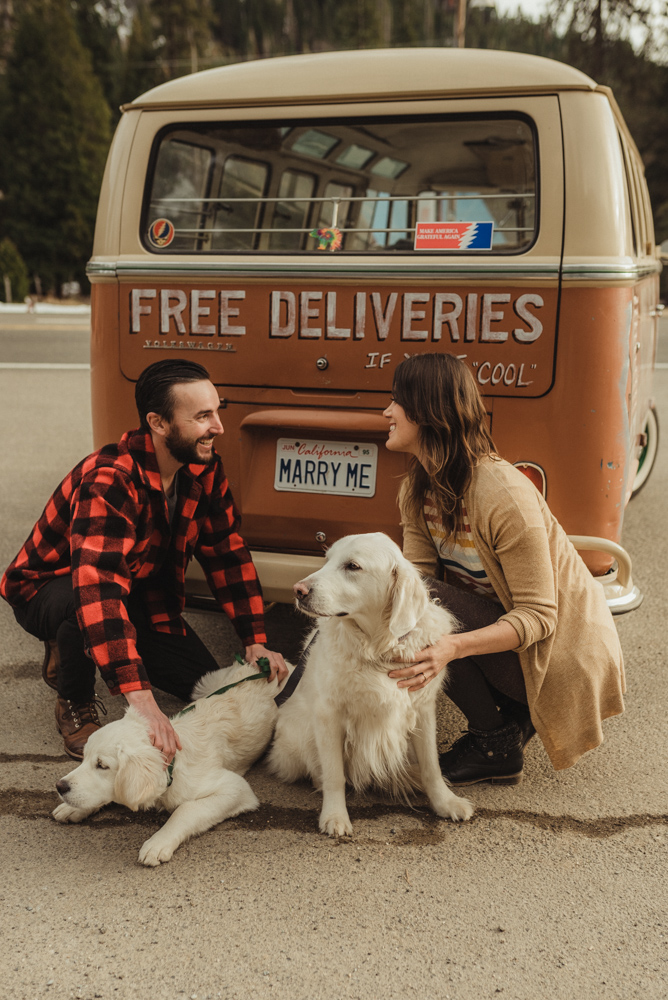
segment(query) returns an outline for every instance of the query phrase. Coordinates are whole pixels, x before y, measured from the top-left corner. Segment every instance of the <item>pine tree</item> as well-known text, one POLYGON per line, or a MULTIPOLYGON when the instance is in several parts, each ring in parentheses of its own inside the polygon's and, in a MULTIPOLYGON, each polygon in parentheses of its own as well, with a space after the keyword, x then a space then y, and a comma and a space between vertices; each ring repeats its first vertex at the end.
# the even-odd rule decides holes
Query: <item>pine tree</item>
POLYGON ((3 204, 6 232, 17 246, 32 275, 37 274, 45 291, 58 290, 62 281, 85 281, 84 267, 91 250, 97 201, 109 140, 109 111, 98 79, 93 75, 90 58, 77 34, 68 0, 33 0, 20 15, 6 77, 6 108, 3 117, 4 181, 5 198, 3 204))
POLYGON ((27 268, 16 246, 9 238, 6 237, 0 241, 0 300, 22 302, 28 293, 29 285, 27 268))
POLYGON ((131 32, 126 46, 123 75, 120 90, 120 104, 128 103, 167 79, 161 60, 160 54, 164 44, 164 37, 160 36, 159 17, 153 12, 151 0, 137 0, 131 23, 131 32))
POLYGON ((161 53, 166 78, 176 77, 199 70, 199 57, 208 55, 211 38, 211 24, 212 18, 209 0, 160 0, 152 6, 154 17, 158 17, 160 34, 165 40, 161 53))
POLYGON ((80 41, 91 55, 93 70, 100 81, 106 99, 115 121, 119 117, 118 106, 121 102, 120 88, 124 58, 121 42, 120 30, 125 20, 125 0, 70 0, 80 41))
POLYGON ((613 41, 628 38, 632 28, 642 30, 645 36, 645 41, 649 41, 653 12, 652 0, 552 0, 551 9, 555 17, 566 24, 566 35, 575 40, 586 41, 590 46, 590 57, 589 74, 598 81, 606 70, 610 46, 613 41))
MULTIPOLYGON (((294 15, 293 0, 211 0, 212 32, 225 57, 235 56, 245 58, 254 58, 298 49, 293 37, 297 25, 294 15)), ((312 5, 317 6, 318 0, 311 0, 312 5)))
POLYGON ((350 49, 379 48, 382 41, 382 24, 380 14, 376 0, 331 0, 328 20, 331 26, 330 37, 334 48, 350 49))

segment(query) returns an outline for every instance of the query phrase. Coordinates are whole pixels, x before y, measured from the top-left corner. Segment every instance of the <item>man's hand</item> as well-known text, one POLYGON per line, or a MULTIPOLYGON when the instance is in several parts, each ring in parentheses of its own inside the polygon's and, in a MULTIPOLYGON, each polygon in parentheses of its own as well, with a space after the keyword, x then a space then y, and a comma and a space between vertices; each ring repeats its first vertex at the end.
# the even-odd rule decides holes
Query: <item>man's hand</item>
POLYGON ((151 690, 141 690, 124 693, 128 703, 140 713, 148 723, 151 742, 156 748, 162 751, 166 766, 172 761, 177 750, 182 749, 178 736, 167 716, 159 708, 151 690))
POLYGON ((279 684, 288 677, 288 671, 283 656, 279 653, 268 650, 261 644, 254 644, 245 648, 245 658, 248 663, 256 662, 260 657, 266 657, 269 661, 271 672, 268 678, 268 682, 278 677, 279 684))

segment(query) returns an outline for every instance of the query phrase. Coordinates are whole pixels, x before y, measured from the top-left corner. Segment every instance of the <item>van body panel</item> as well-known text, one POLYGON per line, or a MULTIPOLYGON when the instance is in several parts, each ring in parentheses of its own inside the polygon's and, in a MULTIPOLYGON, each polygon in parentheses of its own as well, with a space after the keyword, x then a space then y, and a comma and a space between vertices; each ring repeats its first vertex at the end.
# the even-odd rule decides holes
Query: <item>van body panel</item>
MULTIPOLYGON (((562 254, 563 176, 561 122, 558 97, 551 96, 428 101, 420 102, 419 113, 413 103, 395 101, 381 107, 383 120, 408 116, 463 116, 469 115, 524 116, 534 125, 537 141, 537 161, 541 166, 537 234, 530 251, 530 260, 534 265, 559 266, 562 254)), ((132 143, 132 166, 122 204, 121 243, 118 264, 145 264, 152 259, 158 268, 168 266, 170 251, 150 252, 143 241, 139 223, 146 191, 146 178, 156 145, 156 137, 175 122, 174 111, 143 111, 128 113, 138 120, 132 143)), ((340 104, 334 107, 314 104, 304 104, 279 113, 266 107, 233 109, 224 111, 224 123, 244 125, 275 122, 278 127, 283 120, 298 121, 348 121, 353 125, 357 119, 380 118, 378 104, 365 103, 361 105, 340 104)), ((207 266, 206 257, 213 257, 211 263, 240 265, 246 256, 251 271, 259 265, 258 255, 237 253, 196 254, 178 253, 178 261, 201 268, 207 266)), ((220 109, 197 109, 176 120, 201 125, 220 122, 220 109)), ((261 266, 265 268, 292 263, 300 268, 309 261, 301 254, 301 259, 266 251, 261 254, 261 266)), ((433 251, 424 261, 427 267, 436 267, 446 261, 449 266, 470 264, 470 256, 461 260, 454 253, 444 257, 433 251)), ((358 260, 369 266, 371 262, 362 255, 336 257, 342 267, 358 260)), ((395 252, 388 261, 393 266, 415 263, 395 252)), ((100 254, 114 253, 100 245, 100 254)), ((310 266, 327 266, 322 262, 312 262, 310 266)), ((476 263, 484 261, 483 255, 477 255, 476 263)), ((508 257, 502 263, 511 264, 508 257)))
POLYGON ((565 172, 566 176, 564 264, 568 265, 573 257, 591 261, 630 257, 633 253, 632 229, 624 166, 618 129, 609 102, 604 94, 565 93, 560 95, 563 125, 565 172), (581 211, 584 203, 588 212, 581 211))
POLYGON ((93 440, 96 448, 119 440, 123 433, 138 424, 136 409, 134 405, 134 384, 123 378, 110 377, 110 373, 120 372, 119 312, 118 289, 117 281, 93 279, 91 291, 91 390, 93 440))
POLYGON ((233 285, 201 282, 198 287, 175 281, 172 285, 127 283, 121 285, 121 369, 126 377, 135 380, 151 360, 186 353, 204 357, 216 384, 390 392, 395 365, 407 355, 445 348, 468 360, 487 395, 539 396, 549 391, 553 378, 558 297, 557 287, 504 284, 442 280, 437 284, 370 282, 343 285, 339 282, 252 284, 247 280, 233 285))
POLYGON ((496 50, 449 49, 444 59, 442 50, 435 48, 417 48, 402 50, 380 50, 309 54, 273 58, 209 70, 170 81, 154 88, 123 109, 167 106, 171 108, 215 106, 291 104, 302 103, 304 94, 309 94, 314 105, 320 100, 342 102, 351 99, 391 100, 402 97, 424 100, 435 94, 446 96, 454 94, 536 93, 573 88, 594 91, 596 82, 571 66, 539 57, 496 50))
POLYGON ((321 536, 330 542, 341 536, 341 524, 345 523, 347 533, 358 533, 383 530, 401 545, 401 532, 395 491, 386 484, 398 483, 407 466, 406 456, 389 453, 383 446, 387 436, 386 422, 380 412, 364 413, 349 409, 332 413, 321 410, 284 409, 281 423, 277 411, 259 411, 248 406, 229 406, 223 416, 225 423, 238 437, 239 447, 235 449, 240 457, 239 488, 244 520, 244 536, 253 548, 274 549, 278 537, 284 550, 302 553, 322 551, 321 536), (371 445, 377 447, 377 473, 375 496, 366 498, 299 492, 280 492, 274 488, 277 447, 279 439, 290 439, 295 442, 295 454, 299 454, 299 444, 306 440, 349 441, 356 450, 371 445))
POLYGON ((120 228, 122 215, 118 207, 123 204, 124 193, 132 144, 138 121, 138 116, 121 116, 109 153, 104 172, 96 220, 93 253, 94 261, 107 256, 113 261, 118 257, 120 250, 120 228))
POLYGON ((630 432, 625 393, 628 368, 630 320, 633 288, 597 289, 579 287, 562 292, 560 323, 561 330, 577 330, 578 337, 561 336, 556 365, 555 391, 542 399, 525 403, 519 400, 497 401, 494 414, 494 437, 507 441, 503 454, 510 461, 537 460, 546 473, 548 503, 563 512, 560 519, 567 533, 579 533, 579 525, 586 524, 585 534, 601 533, 615 540, 619 539, 625 499, 625 466, 630 432), (570 399, 586 398, 586 405, 564 407, 562 401, 566 390, 570 399), (575 451, 578 456, 576 475, 563 475, 575 451), (592 384, 592 369, 603 375, 592 384))
MULTIPOLYGON (((384 417, 396 364, 412 353, 445 350, 465 358, 481 388, 494 440, 505 459, 541 468, 550 507, 569 534, 620 541, 624 508, 631 494, 650 404, 660 269, 642 164, 612 95, 582 73, 550 60, 507 52, 427 49, 321 54, 274 59, 211 70, 164 84, 125 107, 105 171, 92 262, 92 382, 95 445, 118 439, 136 420, 132 395, 138 374, 153 360, 186 357, 206 365, 221 395, 224 435, 217 443, 243 522, 243 534, 268 574, 272 598, 334 539, 350 532, 381 530, 401 541, 396 495, 408 458, 387 451, 384 417), (467 197, 483 212, 499 198, 493 223, 494 241, 487 249, 417 251, 395 223, 358 222, 372 196, 387 204, 386 218, 391 221, 394 201, 410 203, 410 235, 426 204, 461 226, 467 197), (461 147, 489 180, 448 179, 453 149, 448 145, 440 175, 430 167, 422 189, 407 180, 423 160, 389 151, 382 175, 382 144, 395 126, 421 122, 423 132, 473 122, 500 122, 481 137, 462 135, 461 147), (161 155, 184 156, 183 148, 212 151, 208 188, 194 197, 156 187, 161 155), (343 245, 335 252, 317 251, 308 226, 321 225, 325 204, 332 220, 343 208, 343 245), (237 191, 216 190, 229 160, 235 163, 237 191), (157 218, 169 232, 164 244, 149 242, 149 229, 157 218), (522 122, 533 138, 523 146, 506 123, 522 122), (198 219, 191 225, 170 221, 170 204, 198 219), (525 187, 514 186, 512 168, 527 158, 525 187), (275 249, 279 232, 294 234, 294 249, 275 249), (323 195, 325 181, 339 183, 339 196, 323 195), (225 215, 255 220, 230 226, 225 215), (267 168, 253 189, 249 177, 267 168), (280 186, 292 171, 289 194, 280 186), (279 207, 289 221, 281 231, 279 207)), ((602 552, 582 554, 594 573, 606 573, 612 558, 602 552)))

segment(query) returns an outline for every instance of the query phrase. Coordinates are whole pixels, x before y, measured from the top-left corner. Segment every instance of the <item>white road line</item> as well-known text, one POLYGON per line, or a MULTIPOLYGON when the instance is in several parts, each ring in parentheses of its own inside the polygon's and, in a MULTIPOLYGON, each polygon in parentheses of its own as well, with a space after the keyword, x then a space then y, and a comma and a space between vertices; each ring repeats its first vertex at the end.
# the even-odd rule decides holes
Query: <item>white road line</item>
MULTIPOLYGON (((90 327, 90 318, 86 317, 82 318, 78 316, 65 316, 61 317, 48 315, 46 316, 40 316, 36 317, 36 323, 41 329, 50 325, 56 327, 67 326, 90 327)), ((21 328, 25 329, 29 324, 23 324, 21 328)))
POLYGON ((48 363, 6 362, 4 363, 0 362, 0 369, 22 369, 55 370, 90 370, 90 364, 84 363, 48 363))

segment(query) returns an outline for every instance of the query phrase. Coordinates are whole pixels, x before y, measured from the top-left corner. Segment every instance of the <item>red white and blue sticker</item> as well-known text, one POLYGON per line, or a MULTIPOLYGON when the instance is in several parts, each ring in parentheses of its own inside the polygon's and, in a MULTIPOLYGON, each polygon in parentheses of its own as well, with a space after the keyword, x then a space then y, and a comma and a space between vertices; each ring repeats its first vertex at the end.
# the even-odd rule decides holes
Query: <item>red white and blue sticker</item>
POLYGON ((493 222, 417 222, 416 226, 414 250, 488 250, 492 249, 493 231, 493 222))
POLYGON ((170 220, 162 218, 154 221, 150 226, 148 232, 148 238, 150 243, 157 248, 163 248, 169 245, 173 241, 175 234, 175 228, 170 220))

